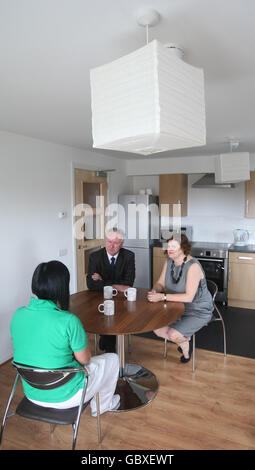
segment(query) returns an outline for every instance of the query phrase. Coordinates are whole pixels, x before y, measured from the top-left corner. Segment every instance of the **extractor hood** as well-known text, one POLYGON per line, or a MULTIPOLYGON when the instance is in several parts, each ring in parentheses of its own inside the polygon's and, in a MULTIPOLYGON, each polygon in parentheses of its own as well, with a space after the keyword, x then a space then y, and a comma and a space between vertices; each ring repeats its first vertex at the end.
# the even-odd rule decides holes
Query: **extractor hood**
POLYGON ((213 173, 207 173, 196 181, 196 182, 192 184, 192 188, 234 188, 236 184, 232 183, 215 183, 215 174, 213 173))

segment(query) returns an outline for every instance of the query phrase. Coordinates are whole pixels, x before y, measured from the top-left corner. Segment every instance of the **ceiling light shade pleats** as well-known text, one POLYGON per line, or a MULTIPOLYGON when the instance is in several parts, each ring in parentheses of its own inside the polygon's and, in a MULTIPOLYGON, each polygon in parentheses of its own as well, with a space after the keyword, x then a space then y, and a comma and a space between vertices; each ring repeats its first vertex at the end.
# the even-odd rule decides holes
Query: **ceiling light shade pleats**
POLYGON ((216 157, 215 164, 215 183, 237 183, 243 181, 250 180, 250 156, 248 152, 233 152, 225 154, 221 154, 216 157))
POLYGON ((206 141, 204 83, 203 70, 189 65, 176 56, 159 42, 155 40, 145 46, 123 57, 108 64, 90 70, 92 119, 93 147, 135 153, 145 155, 171 150, 205 145, 206 141))

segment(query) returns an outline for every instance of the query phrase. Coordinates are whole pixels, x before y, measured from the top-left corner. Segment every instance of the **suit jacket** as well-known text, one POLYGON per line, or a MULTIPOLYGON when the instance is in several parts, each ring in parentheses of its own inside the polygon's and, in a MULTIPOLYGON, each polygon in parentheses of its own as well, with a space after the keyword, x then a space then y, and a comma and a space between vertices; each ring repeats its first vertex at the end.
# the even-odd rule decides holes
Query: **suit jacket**
POLYGON ((133 252, 129 250, 122 248, 120 249, 115 265, 115 278, 113 281, 111 278, 111 272, 110 263, 107 254, 106 249, 102 248, 92 253, 89 258, 88 270, 87 279, 87 285, 90 290, 103 290, 104 285, 110 285, 114 284, 127 285, 132 286, 134 282, 135 276, 135 257, 133 252), (91 277, 95 273, 99 273, 103 280, 94 281, 91 277))

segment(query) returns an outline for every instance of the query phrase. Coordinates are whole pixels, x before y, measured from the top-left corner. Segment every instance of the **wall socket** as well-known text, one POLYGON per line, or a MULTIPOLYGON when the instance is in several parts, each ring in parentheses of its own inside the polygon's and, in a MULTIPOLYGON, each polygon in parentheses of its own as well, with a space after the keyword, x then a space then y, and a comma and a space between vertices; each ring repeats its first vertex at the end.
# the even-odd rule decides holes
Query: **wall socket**
POLYGON ((67 249, 59 249, 59 256, 66 256, 68 251, 67 249))

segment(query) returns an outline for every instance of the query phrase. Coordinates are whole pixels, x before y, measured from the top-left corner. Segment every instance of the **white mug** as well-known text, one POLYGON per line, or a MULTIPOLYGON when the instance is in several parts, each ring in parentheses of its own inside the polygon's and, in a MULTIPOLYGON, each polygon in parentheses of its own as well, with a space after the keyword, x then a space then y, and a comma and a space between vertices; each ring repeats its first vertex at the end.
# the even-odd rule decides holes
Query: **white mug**
POLYGON ((124 291, 124 294, 128 301, 135 301, 136 299, 136 295, 137 291, 136 288, 129 288, 124 291))
POLYGON ((98 310, 100 313, 104 313, 104 315, 111 316, 109 315, 114 315, 114 301, 112 300, 105 300, 104 303, 103 303, 98 306, 98 310))
POLYGON ((104 299, 112 299, 112 297, 117 295, 118 292, 117 289, 116 289, 111 286, 104 286, 104 299))

